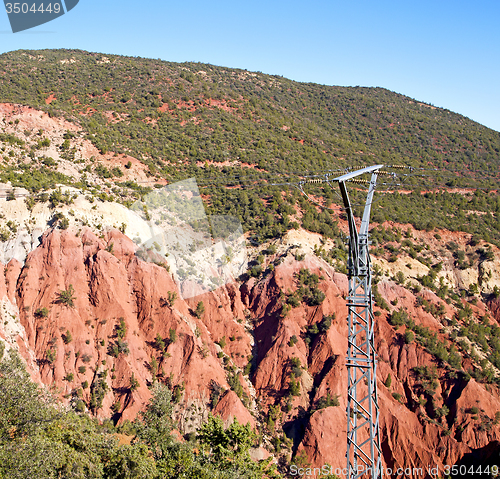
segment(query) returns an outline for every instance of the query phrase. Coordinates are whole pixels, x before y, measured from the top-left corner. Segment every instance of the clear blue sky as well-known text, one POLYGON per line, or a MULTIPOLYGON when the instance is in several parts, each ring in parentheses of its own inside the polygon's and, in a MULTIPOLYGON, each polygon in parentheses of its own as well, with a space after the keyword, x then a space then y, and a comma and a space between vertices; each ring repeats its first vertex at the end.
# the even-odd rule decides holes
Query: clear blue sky
POLYGON ((134 1, 130 0, 81 0, 74 9, 58 19, 29 31, 12 34, 6 13, 0 10, 0 53, 20 49, 75 48, 99 52, 155 58, 178 62, 196 61, 281 75, 294 80, 332 85, 365 86, 380 86, 464 115, 500 132, 500 0, 443 0, 393 1, 375 0, 283 1, 226 1, 188 0, 172 2, 167 0, 134 1))

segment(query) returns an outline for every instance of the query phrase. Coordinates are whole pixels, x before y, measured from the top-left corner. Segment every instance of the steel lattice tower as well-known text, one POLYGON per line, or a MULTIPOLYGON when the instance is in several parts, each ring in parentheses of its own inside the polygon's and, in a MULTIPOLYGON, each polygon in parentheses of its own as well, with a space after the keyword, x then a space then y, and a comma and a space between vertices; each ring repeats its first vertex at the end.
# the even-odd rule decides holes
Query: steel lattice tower
POLYGON ((338 181, 348 219, 349 229, 349 258, 348 263, 349 291, 347 299, 348 313, 348 339, 347 362, 348 384, 347 407, 347 465, 348 479, 367 477, 378 479, 382 478, 382 463, 379 428, 379 408, 377 396, 376 369, 376 354, 374 344, 374 321, 372 304, 371 273, 368 234, 370 212, 377 179, 377 172, 384 165, 376 165, 343 175, 333 181, 338 181), (361 225, 358 234, 346 185, 349 180, 366 173, 372 173, 361 225))

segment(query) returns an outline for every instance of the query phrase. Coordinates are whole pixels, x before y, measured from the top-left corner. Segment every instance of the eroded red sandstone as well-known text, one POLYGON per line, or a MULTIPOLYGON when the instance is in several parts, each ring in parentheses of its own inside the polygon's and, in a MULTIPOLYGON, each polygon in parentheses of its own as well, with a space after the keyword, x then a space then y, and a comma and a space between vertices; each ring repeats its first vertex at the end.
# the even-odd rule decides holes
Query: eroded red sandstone
MULTIPOLYGON (((347 377, 344 357, 347 347, 346 278, 320 259, 309 255, 301 262, 290 255, 260 278, 227 285, 195 299, 166 302, 168 292, 179 293, 175 281, 165 268, 137 259, 134 243, 116 230, 99 236, 85 229, 78 236, 69 231, 52 230, 44 235, 40 246, 31 253, 23 266, 13 259, 0 273, 0 296, 17 310, 25 333, 14 339, 35 380, 56 387, 62 398, 81 397, 89 406, 93 388, 100 378, 108 385, 101 404, 92 411, 100 418, 133 419, 150 398, 149 385, 154 381, 165 381, 177 395, 179 414, 193 404, 203 405, 204 415, 210 407, 214 383, 222 392, 213 411, 227 422, 235 418, 265 432, 266 415, 271 404, 280 406, 276 427, 282 424, 294 439, 299 455, 302 451, 313 465, 331 464, 336 467, 345 466, 347 377), (319 287, 326 299, 318 306, 300 305, 287 311, 284 307, 286 296, 297 289, 297 273, 304 267, 320 277, 319 287), (333 318, 330 328, 306 342, 305 328, 321 321, 326 316, 333 318), (294 397, 289 394, 292 365, 300 362, 300 393, 294 397), (338 396, 339 405, 313 410, 321 398, 338 396), (73 290, 73 307, 62 300, 61 292, 73 290), (198 301, 203 301, 206 311, 199 319, 193 312, 198 301), (228 377, 237 377, 240 398, 230 387, 228 377), (251 383, 240 371, 252 360, 251 383), (113 352, 119 341, 126 342, 126 351, 113 352), (138 382, 137 388, 130 388, 132 375, 138 382), (122 321, 125 329, 118 332, 122 321)), ((385 465, 401 467, 451 464, 471 452, 500 440, 499 412, 500 404, 497 387, 462 378, 416 342, 403 341, 405 326, 396 329, 388 323, 389 314, 383 310, 376 320, 376 345, 379 353, 378 378, 382 442, 385 465), (431 393, 414 369, 425 365, 436 379, 431 393), (438 418, 434 411, 445 406, 450 411, 438 418), (389 375, 393 378, 390 388, 383 385, 389 375)), ((450 342, 441 322, 419 305, 415 294, 391 281, 382 281, 377 288, 393 310, 403 308, 417 324, 429 328, 444 343, 450 342)), ((442 316, 453 317, 454 309, 428 290, 419 296, 438 307, 442 304, 442 316)), ((485 313, 487 306, 478 301, 477 314, 485 313)), ((495 315, 498 302, 491 301, 490 308, 495 315)), ((0 335, 7 337, 5 324, 0 335)))

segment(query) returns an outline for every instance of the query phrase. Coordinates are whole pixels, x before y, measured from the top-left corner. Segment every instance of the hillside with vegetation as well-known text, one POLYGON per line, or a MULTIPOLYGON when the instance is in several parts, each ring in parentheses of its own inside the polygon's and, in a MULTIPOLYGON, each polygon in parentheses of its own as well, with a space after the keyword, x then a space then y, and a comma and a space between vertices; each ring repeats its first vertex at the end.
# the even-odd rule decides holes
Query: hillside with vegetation
MULTIPOLYGON (((293 183, 330 172, 334 176, 353 168, 382 163, 397 176, 381 175, 372 210, 371 249, 383 460, 388 467, 448 465, 489 467, 483 477, 495 477, 500 439, 500 134, 457 114, 381 88, 337 87, 299 83, 278 76, 195 63, 176 63, 71 50, 15 51, 0 56, 0 255, 5 267, 0 269, 0 478, 155 478, 257 479, 291 477, 289 465, 345 467, 346 424, 347 276, 347 223, 338 192, 324 183, 305 183, 303 194, 293 183), (149 259, 140 245, 142 231, 152 232, 148 209, 140 221, 133 217, 132 206, 163 186, 194 176, 208 214, 238 216, 247 238, 248 271, 215 290, 186 298, 167 262, 149 259)), ((348 185, 356 214, 360 216, 366 192, 362 183, 348 185)))
MULTIPOLYGON (((293 182, 304 176, 374 164, 403 165, 416 168, 412 175, 403 174, 380 189, 407 189, 412 194, 384 193, 374 211, 374 222, 389 220, 431 230, 437 226, 457 231, 473 232, 488 240, 498 242, 500 204, 497 190, 500 177, 500 134, 459 115, 380 88, 338 87, 299 83, 281 77, 196 63, 178 64, 156 60, 108 55, 72 50, 13 51, 0 56, 0 101, 27 105, 78 125, 79 132, 69 132, 58 145, 67 159, 75 158, 72 137, 77 135, 92 142, 103 156, 129 155, 142 163, 150 183, 145 186, 193 177, 203 186, 212 213, 240 216, 247 231, 252 231, 258 240, 279 236, 292 227, 291 215, 300 209, 301 224, 307 229, 333 235, 335 228, 330 219, 320 215, 296 188, 287 186, 272 187, 272 183, 293 182), (454 188, 479 188, 465 194, 454 188), (264 207, 270 201, 274 208, 264 207)), ((0 179, 35 190, 50 184, 72 182, 91 190, 94 184, 85 181, 85 173, 92 171, 115 185, 115 190, 104 185, 93 193, 120 200, 131 187, 140 193, 143 186, 122 180, 124 168, 108 168, 106 161, 95 164, 80 160, 74 180, 61 176, 54 164, 35 160, 37 149, 44 147, 43 135, 24 145, 28 132, 19 131, 0 137, 6 154, 12 145, 33 160, 3 166, 0 179)), ((338 199, 333 189, 308 186, 309 193, 322 197, 327 206, 338 199)))

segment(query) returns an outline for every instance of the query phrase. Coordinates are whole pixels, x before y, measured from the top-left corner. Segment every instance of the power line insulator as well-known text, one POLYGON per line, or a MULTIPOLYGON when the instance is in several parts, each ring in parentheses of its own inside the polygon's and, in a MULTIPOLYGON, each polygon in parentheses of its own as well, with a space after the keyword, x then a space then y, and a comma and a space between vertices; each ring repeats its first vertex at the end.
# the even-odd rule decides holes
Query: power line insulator
POLYGON ((357 184, 369 184, 370 182, 368 180, 362 179, 350 179, 349 182, 357 184))
POLYGON ((308 183, 322 183, 326 180, 322 179, 310 179, 305 181, 308 183))

